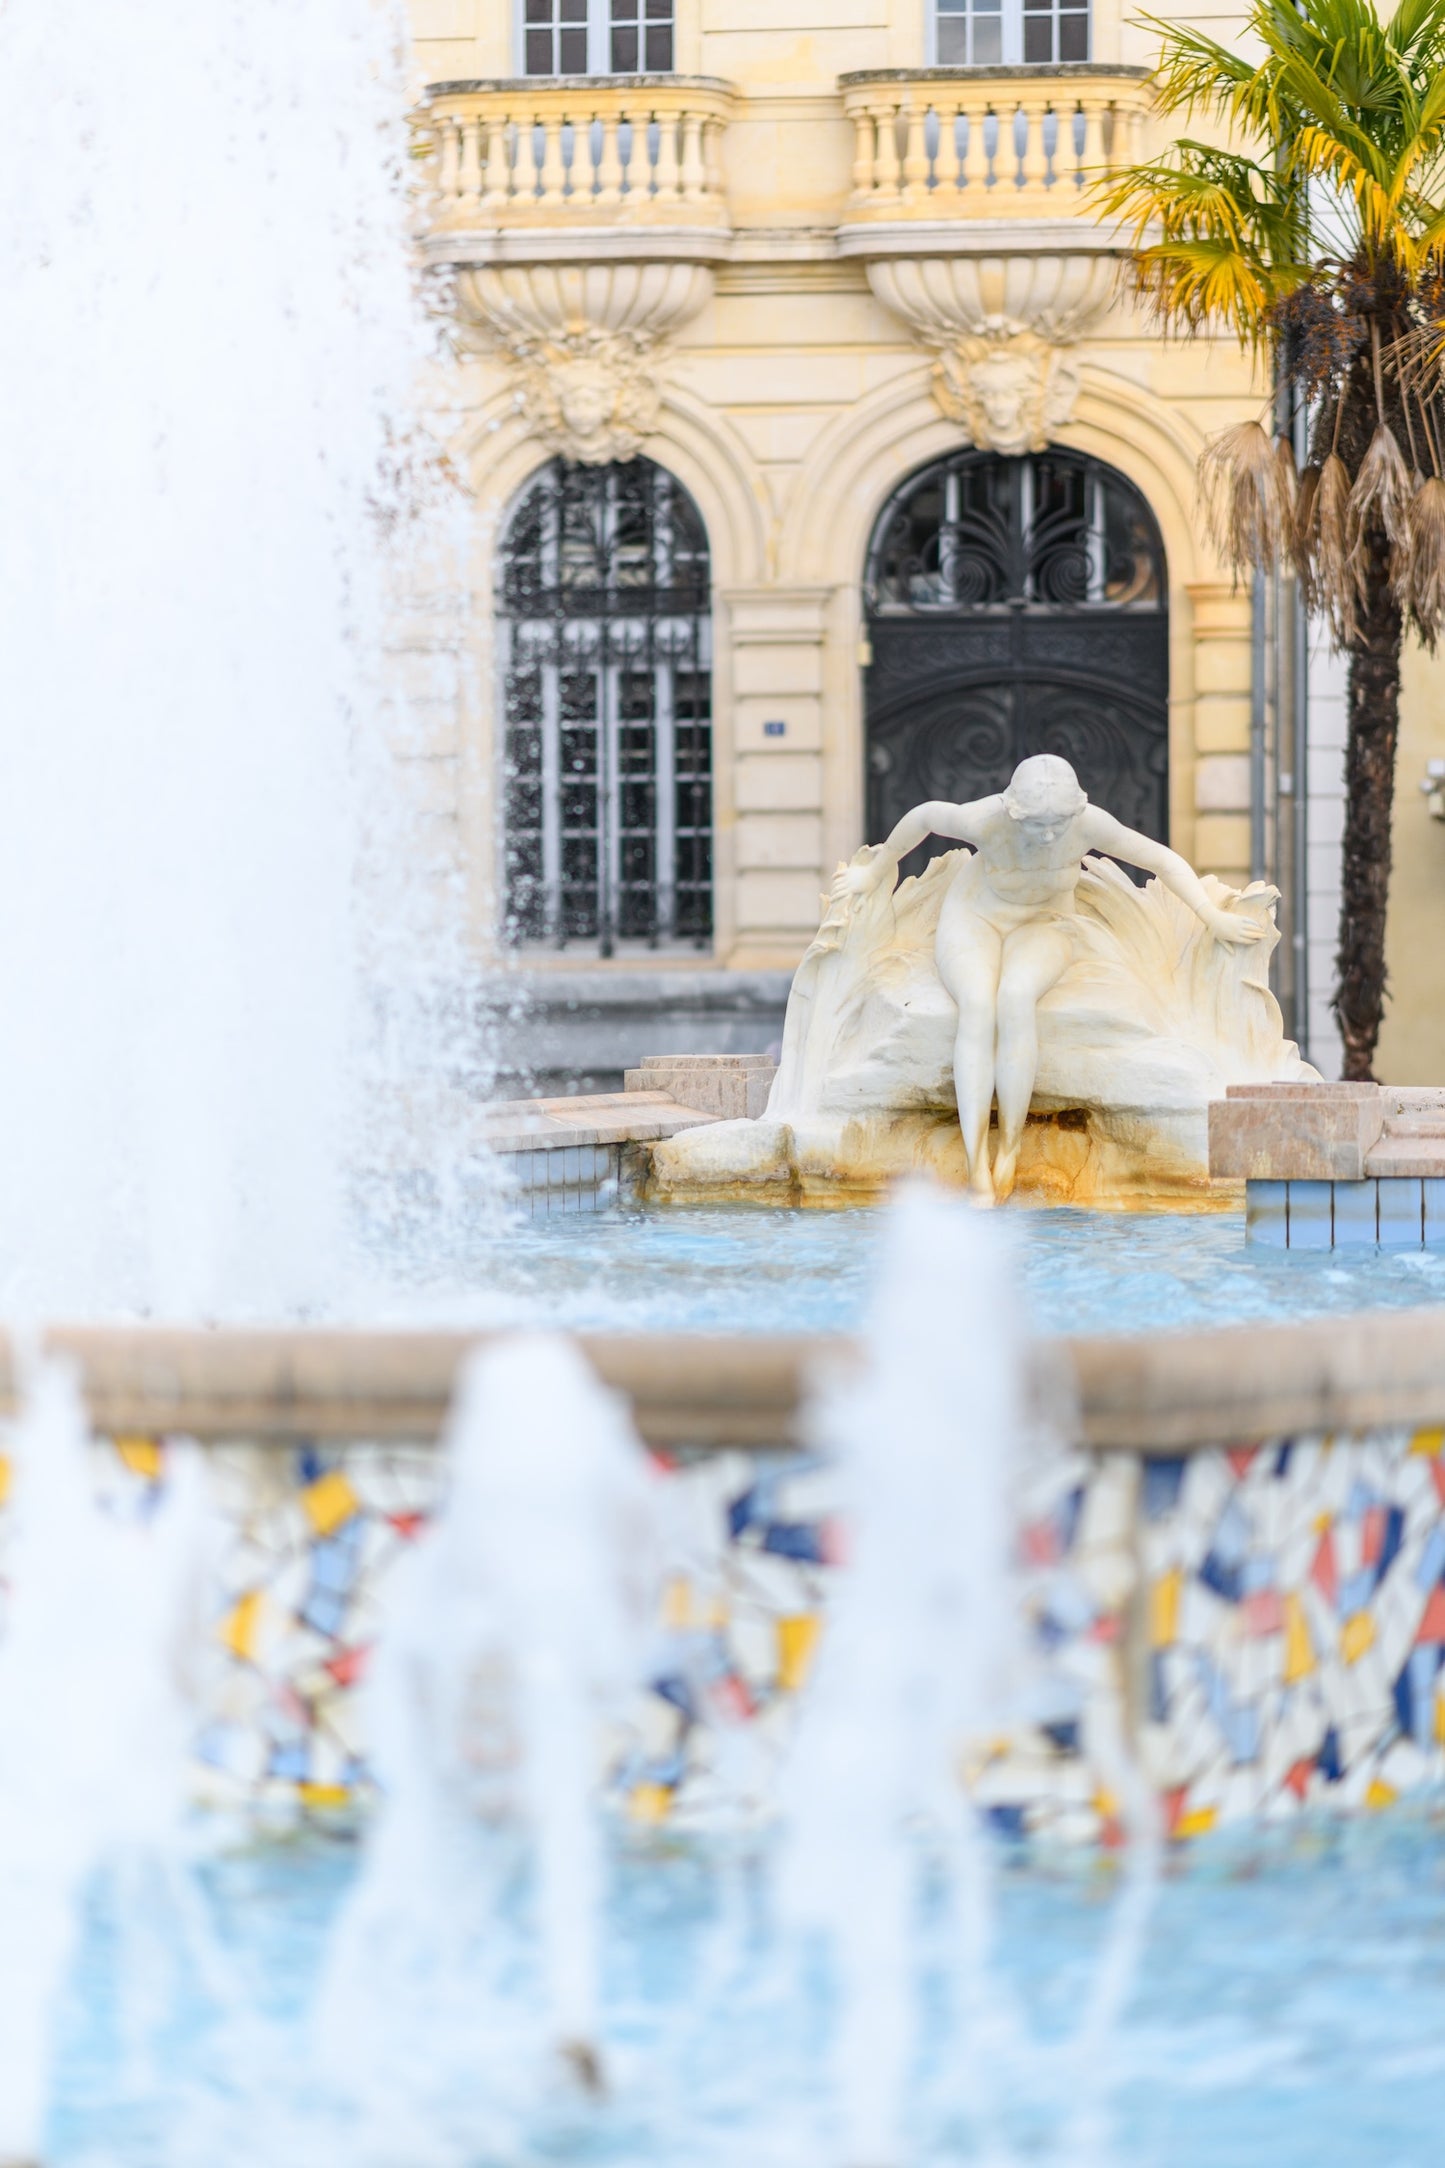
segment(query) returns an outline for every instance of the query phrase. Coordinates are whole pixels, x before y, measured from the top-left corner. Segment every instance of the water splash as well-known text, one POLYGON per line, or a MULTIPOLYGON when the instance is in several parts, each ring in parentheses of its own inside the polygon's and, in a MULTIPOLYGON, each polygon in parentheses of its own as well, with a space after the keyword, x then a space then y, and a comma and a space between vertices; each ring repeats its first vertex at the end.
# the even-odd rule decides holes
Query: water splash
POLYGON ((789 1854, 784 1886, 795 1916, 826 1935, 839 2010, 833 2046, 841 2159, 847 2168, 898 2168, 908 2149, 904 2107, 917 2024, 914 1941, 916 1858, 908 1824, 924 1816, 966 1867, 964 1932, 971 1988, 988 1960, 988 1866, 959 1787, 963 1743, 1002 1724, 1021 1637, 1009 1572, 1011 1487, 1023 1435, 1022 1334, 1002 1232, 968 1207, 919 1188, 905 1193, 888 1219, 865 1376, 821 1414, 823 1430, 840 1455, 853 1550, 828 1627, 821 1668, 798 1732, 788 1786, 789 1854))
MULTIPOLYGON (((392 818, 416 772, 414 729, 385 690, 381 653, 408 461, 397 463, 424 349, 404 230, 405 89, 393 0, 139 0, 123 10, 80 0, 11 0, 0 12, 0 287, 1 636, 9 723, 0 804, 0 1006, 15 1022, 0 1083, 0 1307, 13 1313, 287 1314, 328 1307, 346 1263, 346 1195, 357 1128, 373 1114, 378 1010, 401 1008, 394 982, 423 968, 408 898, 361 892, 380 866, 416 865, 392 818)), ((413 1075, 387 1101, 403 1123, 413 1075)))
POLYGON ((117 1518, 98 1507, 93 1493, 85 1412, 73 1373, 55 1360, 31 1365, 24 1413, 13 1438, 14 1501, 7 1569, 9 1586, 0 1645, 0 2096, 0 2163, 38 2162, 48 2102, 57 2005, 75 1947, 82 1893, 96 1868, 119 1860, 133 1879, 144 1880, 149 1864, 175 1851, 184 1806, 205 1636, 207 1568, 212 1559, 204 1471, 195 1452, 172 1447, 161 1504, 146 1520, 117 1518))
POLYGON ((394 1578, 367 1703, 372 1749, 383 1795, 361 1878, 330 1959, 320 2026, 328 2064, 343 2088, 387 2113, 396 2096, 397 1983, 407 1980, 426 1997, 457 2002, 448 1974, 467 1964, 454 1872, 472 1819, 521 1824, 530 1861, 537 1980, 511 1984, 512 2016, 478 2003, 465 2022, 474 2057, 485 2031, 515 2043, 517 2009, 532 2004, 542 2041, 587 2093, 606 2089, 598 2000, 604 1875, 599 1801, 603 1725, 640 1678, 658 1592, 653 1484, 621 1401, 602 1387, 570 1342, 534 1335, 480 1351, 460 1377, 446 1436, 447 1493, 441 1516, 394 1578))

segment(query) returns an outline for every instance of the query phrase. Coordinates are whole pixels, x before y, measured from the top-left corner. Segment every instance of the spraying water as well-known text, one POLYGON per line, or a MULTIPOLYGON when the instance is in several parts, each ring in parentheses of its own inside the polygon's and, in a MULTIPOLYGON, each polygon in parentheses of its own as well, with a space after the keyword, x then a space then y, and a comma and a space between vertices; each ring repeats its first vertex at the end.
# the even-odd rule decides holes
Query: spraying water
POLYGON ((796 1739, 790 1787, 788 1892, 798 1917, 826 1932, 838 2004, 834 2060, 843 2168, 896 2168, 906 2155, 904 2105, 914 2033, 915 1860, 908 1824, 921 1815, 966 1859, 964 1946, 973 1979, 987 1959, 987 1870, 959 1787, 963 1745, 1004 1720, 1020 1634, 1009 1576, 1010 1494, 1023 1434, 1022 1337, 1000 1230, 972 1209, 921 1189, 905 1194, 893 1212, 868 1339, 868 1372, 821 1420, 841 1459, 855 1547, 829 1627, 822 1667, 796 1739))
MULTIPOLYGON (((0 286, 0 499, 0 635, 7 721, 0 807, 0 1008, 12 1022, 0 1088, 0 1308, 29 1313, 277 1314, 325 1306, 342 1266, 343 1195, 357 1118, 358 1049, 376 1005, 357 906, 361 862, 389 863, 378 642, 386 614, 385 463, 404 428, 421 352, 404 229, 404 96, 391 0, 138 0, 123 9, 81 0, 12 0, 0 13, 0 286)), ((387 940, 406 938, 393 883, 387 940)))
POLYGON ((93 1496, 85 1412, 72 1374, 49 1361, 31 1371, 26 1410, 13 1441, 15 1502, 0 1669, 0 2114, 0 2163, 38 2163, 48 2102, 57 2005, 72 1955, 84 1886, 96 1867, 122 1856, 134 1866, 173 1850, 187 1789, 190 1742, 197 1719, 198 1653, 204 1646, 208 1516, 199 1458, 173 1450, 160 1510, 144 1521, 124 1521, 100 1511, 93 1496))
POLYGON ((641 1676, 658 1587, 655 1505, 646 1462, 622 1407, 568 1342, 536 1336, 480 1351, 460 1378, 446 1437, 447 1495, 443 1513, 396 1579, 368 1696, 372 1750, 384 1794, 361 1881, 332 1952, 322 2022, 330 2062, 350 2087, 374 2085, 395 2095, 395 1982, 445 1972, 458 1900, 453 1874, 459 1825, 476 1815, 521 1822, 530 1846, 541 2021, 553 2054, 590 2093, 605 2088, 599 2014, 599 1949, 604 1893, 598 1797, 603 1727, 641 1676))

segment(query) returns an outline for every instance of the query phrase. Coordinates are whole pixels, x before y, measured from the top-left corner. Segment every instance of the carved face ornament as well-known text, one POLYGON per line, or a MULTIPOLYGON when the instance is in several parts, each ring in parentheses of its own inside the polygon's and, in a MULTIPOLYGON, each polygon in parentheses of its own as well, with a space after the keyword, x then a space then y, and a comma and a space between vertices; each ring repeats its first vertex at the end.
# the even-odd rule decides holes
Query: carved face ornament
POLYGON ((594 437, 610 421, 615 399, 615 384, 609 371, 598 362, 583 358, 553 365, 552 381, 561 415, 568 430, 582 441, 594 437))
POLYGON ((995 445, 1004 450, 1017 442, 1020 448, 1031 430, 1024 410, 1038 390, 1037 369, 1006 350, 995 349, 974 363, 970 373, 972 389, 980 405, 995 445))

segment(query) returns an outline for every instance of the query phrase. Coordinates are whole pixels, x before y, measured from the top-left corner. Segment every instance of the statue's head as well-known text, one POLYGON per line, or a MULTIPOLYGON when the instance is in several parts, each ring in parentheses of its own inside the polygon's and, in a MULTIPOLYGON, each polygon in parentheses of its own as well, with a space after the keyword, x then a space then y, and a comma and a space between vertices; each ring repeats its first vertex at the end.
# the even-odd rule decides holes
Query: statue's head
POLYGON ((1084 809, 1088 801, 1070 764, 1058 756, 1043 754, 1024 759, 1016 768, 1001 799, 1011 819, 1044 830, 1047 840, 1084 809))

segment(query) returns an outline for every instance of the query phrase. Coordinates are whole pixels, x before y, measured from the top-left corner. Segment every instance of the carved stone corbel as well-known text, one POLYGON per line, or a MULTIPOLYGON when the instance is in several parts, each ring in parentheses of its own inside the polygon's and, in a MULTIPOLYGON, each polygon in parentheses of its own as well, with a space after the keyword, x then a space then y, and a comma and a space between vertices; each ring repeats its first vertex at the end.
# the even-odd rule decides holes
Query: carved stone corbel
POLYGON ((1107 309, 1115 288, 1117 264, 1111 255, 1082 251, 994 256, 962 253, 944 258, 883 256, 867 264, 867 276, 875 295, 908 324, 920 346, 935 357, 930 381, 938 407, 978 447, 1009 455, 1041 450, 1072 417, 1082 381, 1075 345, 1107 309))
POLYGON ((707 302, 713 287, 709 267, 683 262, 488 266, 459 273, 457 306, 464 335, 509 363, 516 381, 516 402, 531 431, 547 448, 586 465, 633 459, 655 430, 661 406, 661 380, 669 337, 707 302))

